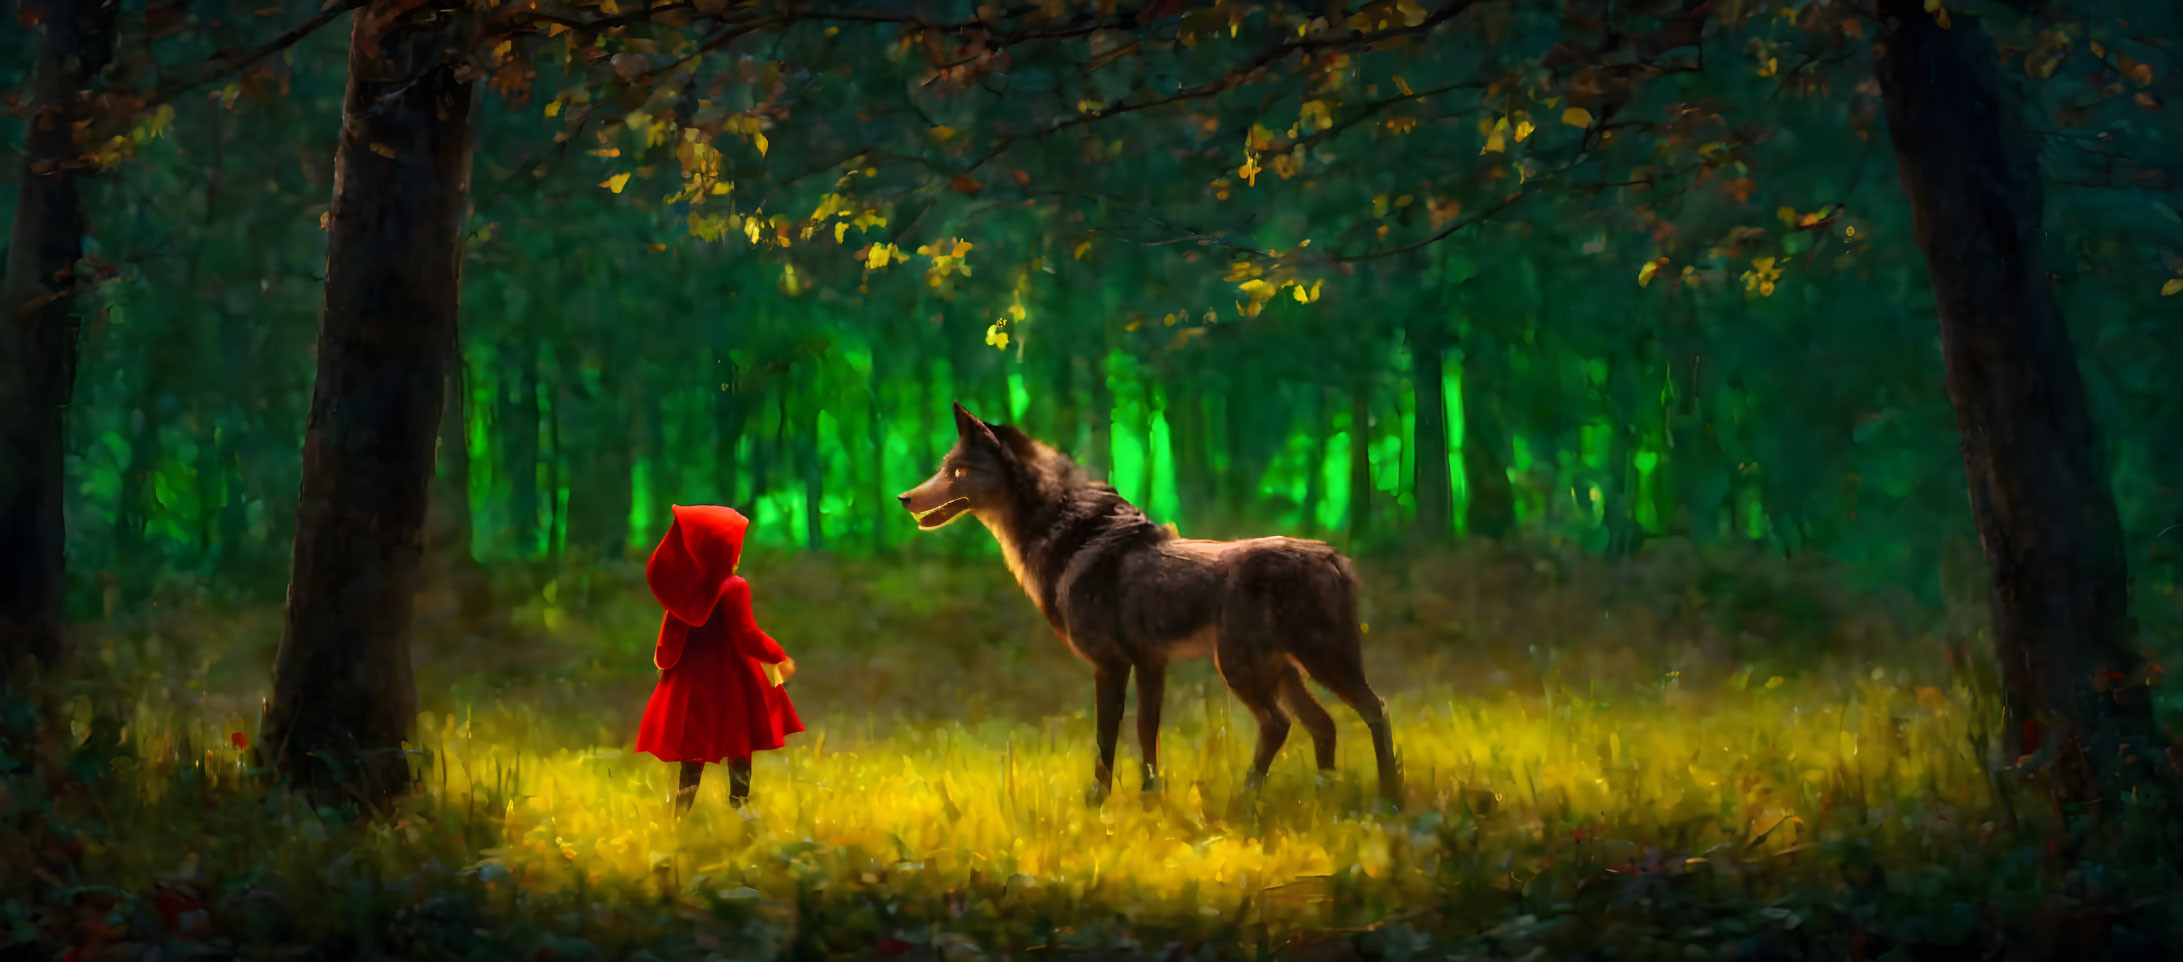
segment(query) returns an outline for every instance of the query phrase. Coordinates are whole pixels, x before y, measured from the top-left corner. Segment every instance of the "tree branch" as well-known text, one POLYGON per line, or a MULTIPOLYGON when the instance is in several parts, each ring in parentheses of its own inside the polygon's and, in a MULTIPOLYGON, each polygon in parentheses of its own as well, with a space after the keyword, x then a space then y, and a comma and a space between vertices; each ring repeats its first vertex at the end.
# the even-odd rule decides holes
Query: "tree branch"
POLYGON ((327 8, 264 44, 241 55, 225 54, 213 56, 190 77, 175 84, 160 88, 147 99, 140 109, 149 109, 168 102, 196 88, 240 73, 268 58, 295 45, 322 27, 352 10, 366 5, 370 0, 336 0, 335 5, 327 8))
POLYGON ((1520 187, 1494 204, 1467 217, 1458 218, 1439 231, 1418 240, 1396 247, 1370 251, 1352 255, 1330 256, 1327 261, 1334 264, 1354 263, 1408 252, 1432 245, 1476 224, 1489 219, 1513 205, 1532 191, 1520 187))
POLYGON ((1122 115, 1210 97, 1240 86, 1259 71, 1295 53, 1316 53, 1354 50, 1390 40, 1428 31, 1476 4, 1480 0, 1451 0, 1414 26, 1407 25, 1343 38, 1305 37, 1273 45, 1210 81, 1164 96, 1136 102, 1123 102, 1107 108, 1078 115, 1031 132, 1003 138, 962 171, 967 173, 978 169, 1021 141, 1047 136, 1072 128, 1122 115))

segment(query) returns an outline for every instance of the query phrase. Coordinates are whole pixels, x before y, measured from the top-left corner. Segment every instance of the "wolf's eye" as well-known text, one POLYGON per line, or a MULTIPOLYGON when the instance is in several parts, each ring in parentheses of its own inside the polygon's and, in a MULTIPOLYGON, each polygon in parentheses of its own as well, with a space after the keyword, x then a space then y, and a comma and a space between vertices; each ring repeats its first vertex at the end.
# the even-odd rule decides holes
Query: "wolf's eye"
POLYGON ((965 468, 958 466, 950 469, 950 477, 954 480, 960 480, 965 476, 966 472, 965 468))

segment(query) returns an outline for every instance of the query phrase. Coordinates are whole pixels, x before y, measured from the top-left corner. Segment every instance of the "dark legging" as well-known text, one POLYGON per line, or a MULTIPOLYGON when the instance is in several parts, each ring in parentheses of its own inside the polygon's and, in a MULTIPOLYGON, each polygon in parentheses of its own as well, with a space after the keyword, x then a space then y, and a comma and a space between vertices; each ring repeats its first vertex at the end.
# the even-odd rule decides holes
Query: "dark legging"
MULTIPOLYGON (((686 811, 691 807, 700 784, 705 762, 685 761, 680 764, 679 788, 676 798, 677 813, 686 811)), ((729 769, 731 805, 740 808, 748 801, 751 773, 751 759, 747 758, 730 759, 725 762, 729 769)))

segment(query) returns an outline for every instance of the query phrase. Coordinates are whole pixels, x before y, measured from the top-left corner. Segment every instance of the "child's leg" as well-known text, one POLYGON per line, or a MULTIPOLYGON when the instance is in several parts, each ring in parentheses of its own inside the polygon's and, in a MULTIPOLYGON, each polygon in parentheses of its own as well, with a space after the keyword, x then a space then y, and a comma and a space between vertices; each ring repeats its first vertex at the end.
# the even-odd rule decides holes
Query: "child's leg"
POLYGON ((685 761, 680 764, 679 785, 675 800, 677 814, 687 811, 693 803, 701 780, 704 763, 700 761, 685 761))
POLYGON ((750 783, 752 767, 752 759, 747 757, 728 760, 731 804, 741 808, 747 801, 750 790, 750 783))

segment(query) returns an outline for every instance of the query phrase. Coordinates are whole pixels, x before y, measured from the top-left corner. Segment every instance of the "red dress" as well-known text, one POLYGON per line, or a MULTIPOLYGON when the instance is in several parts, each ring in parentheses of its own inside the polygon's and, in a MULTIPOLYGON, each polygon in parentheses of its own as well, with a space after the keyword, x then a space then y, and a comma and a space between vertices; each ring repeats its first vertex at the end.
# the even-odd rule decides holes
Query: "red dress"
POLYGON ((676 505, 673 524, 647 565, 647 582, 666 610, 653 658, 662 675, 645 709, 635 747, 670 762, 718 762, 784 746, 785 736, 805 730, 783 689, 769 681, 762 666, 785 661, 785 651, 753 621, 750 583, 733 573, 749 519, 729 507, 676 505))

